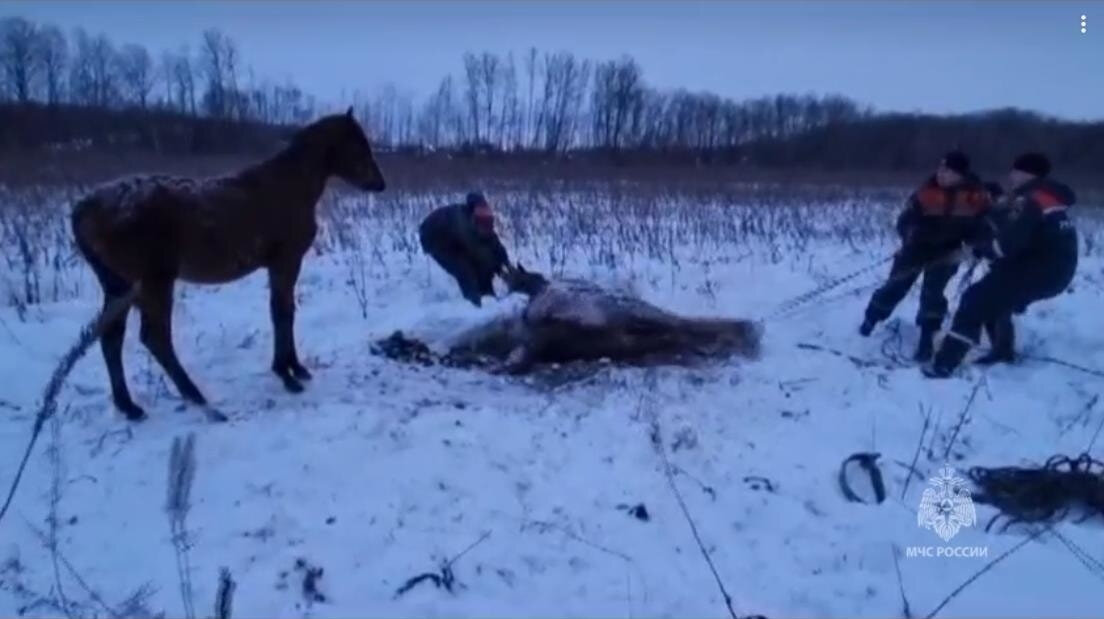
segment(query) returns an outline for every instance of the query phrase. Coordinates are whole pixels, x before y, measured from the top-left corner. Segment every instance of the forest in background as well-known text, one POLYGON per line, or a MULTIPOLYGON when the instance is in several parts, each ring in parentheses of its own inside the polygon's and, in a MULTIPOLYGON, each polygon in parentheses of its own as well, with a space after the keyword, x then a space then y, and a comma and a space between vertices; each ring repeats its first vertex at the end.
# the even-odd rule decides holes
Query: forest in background
POLYGON ((149 153, 164 157, 260 153, 273 149, 298 125, 351 105, 381 153, 427 159, 512 161, 515 166, 585 161, 615 168, 722 168, 733 171, 789 171, 883 175, 923 173, 950 147, 967 149, 979 168, 1001 172, 1015 154, 1029 148, 1048 152, 1062 175, 1098 185, 1104 164, 1104 122, 1071 122, 1015 108, 956 115, 879 112, 841 95, 784 94, 736 101, 713 93, 658 89, 648 84, 642 67, 630 56, 604 60, 583 59, 567 51, 497 55, 489 52, 463 54, 458 73, 444 76, 433 93, 418 100, 390 84, 370 94, 357 91, 346 101, 323 103, 291 82, 279 83, 254 74, 233 39, 217 29, 204 30, 195 45, 155 51, 78 29, 68 34, 54 26, 9 16, 0 20, 0 161, 79 160, 78 153, 129 155, 149 153))

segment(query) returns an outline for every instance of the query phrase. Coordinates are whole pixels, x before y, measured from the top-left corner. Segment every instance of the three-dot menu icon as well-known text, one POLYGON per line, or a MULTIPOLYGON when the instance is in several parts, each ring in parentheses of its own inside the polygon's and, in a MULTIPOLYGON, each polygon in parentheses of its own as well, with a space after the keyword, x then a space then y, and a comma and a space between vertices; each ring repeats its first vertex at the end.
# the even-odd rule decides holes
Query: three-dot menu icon
POLYGON ((1080 32, 1084 35, 1087 31, 1087 15, 1083 14, 1082 13, 1081 18, 1080 27, 1081 25, 1080 32))

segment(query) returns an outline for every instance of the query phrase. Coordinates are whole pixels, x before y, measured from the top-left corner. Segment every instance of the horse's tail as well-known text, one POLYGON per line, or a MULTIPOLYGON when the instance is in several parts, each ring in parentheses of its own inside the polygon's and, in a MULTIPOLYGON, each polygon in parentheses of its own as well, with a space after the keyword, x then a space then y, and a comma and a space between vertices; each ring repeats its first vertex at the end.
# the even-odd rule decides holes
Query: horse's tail
POLYGON ((109 267, 93 248, 88 237, 90 233, 89 228, 83 224, 90 210, 95 208, 100 204, 98 199, 92 195, 79 200, 74 204, 70 214, 70 224, 75 244, 79 252, 91 267, 107 296, 116 297, 127 295, 133 287, 127 280, 109 267))
POLYGON ((682 331, 708 348, 715 347, 753 359, 760 357, 763 332, 763 325, 756 321, 743 319, 695 318, 683 318, 682 323, 682 331))

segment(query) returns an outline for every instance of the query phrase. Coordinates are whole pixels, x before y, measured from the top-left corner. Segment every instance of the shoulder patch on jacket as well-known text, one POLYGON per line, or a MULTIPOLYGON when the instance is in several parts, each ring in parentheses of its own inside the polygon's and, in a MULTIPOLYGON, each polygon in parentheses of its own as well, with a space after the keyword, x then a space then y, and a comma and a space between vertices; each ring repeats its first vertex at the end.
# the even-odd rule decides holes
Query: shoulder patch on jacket
POLYGON ((1039 189, 1032 192, 1031 197, 1032 201, 1045 213, 1053 209, 1067 206, 1062 200, 1052 193, 1043 189, 1039 189))
POLYGON ((939 187, 929 186, 924 186, 916 192, 916 199, 924 214, 942 214, 947 204, 947 196, 945 191, 939 187))

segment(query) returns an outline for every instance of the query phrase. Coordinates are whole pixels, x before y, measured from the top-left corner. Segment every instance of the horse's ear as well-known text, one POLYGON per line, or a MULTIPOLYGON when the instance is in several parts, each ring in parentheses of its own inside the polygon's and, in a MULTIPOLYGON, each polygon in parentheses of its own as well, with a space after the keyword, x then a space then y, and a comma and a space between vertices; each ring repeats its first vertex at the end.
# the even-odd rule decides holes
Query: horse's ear
POLYGON ((346 112, 346 116, 349 118, 353 118, 353 106, 350 106, 346 112))

